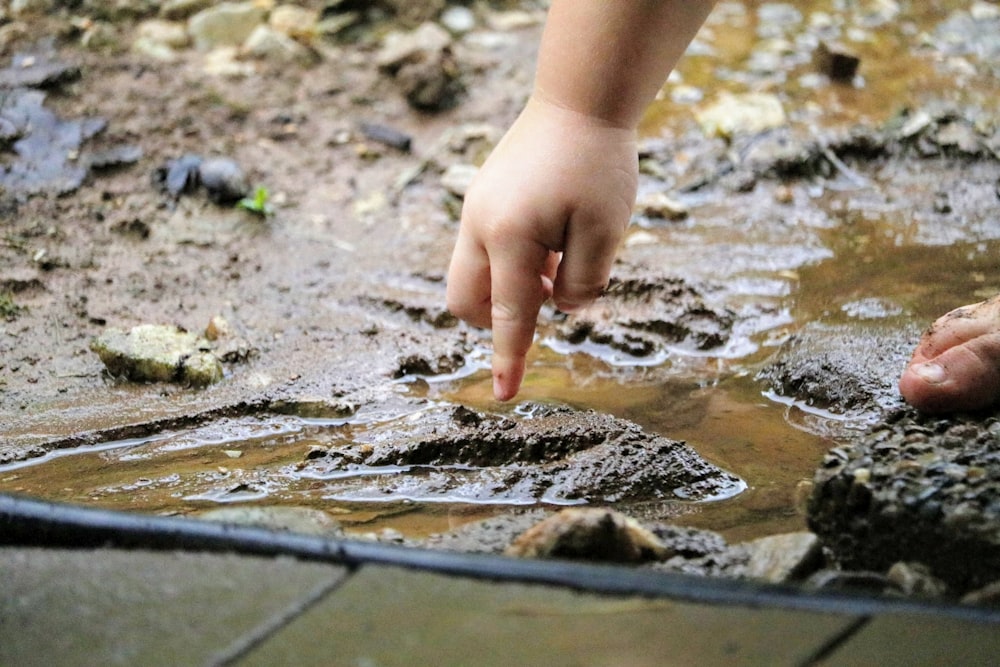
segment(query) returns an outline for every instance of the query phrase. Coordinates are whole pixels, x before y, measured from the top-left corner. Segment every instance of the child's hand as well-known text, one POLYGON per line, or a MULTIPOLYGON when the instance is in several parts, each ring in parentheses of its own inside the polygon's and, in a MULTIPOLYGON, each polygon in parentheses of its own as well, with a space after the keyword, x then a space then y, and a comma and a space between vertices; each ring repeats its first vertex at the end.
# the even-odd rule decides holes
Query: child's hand
POLYGON ((537 93, 482 167, 465 198, 461 224, 449 272, 447 291, 448 308, 457 316, 474 325, 493 329, 493 363, 494 393, 498 400, 508 400, 517 393, 524 375, 526 354, 531 345, 541 304, 551 295, 560 311, 569 312, 591 303, 605 289, 615 254, 629 221, 637 187, 637 156, 635 132, 539 99, 537 93))

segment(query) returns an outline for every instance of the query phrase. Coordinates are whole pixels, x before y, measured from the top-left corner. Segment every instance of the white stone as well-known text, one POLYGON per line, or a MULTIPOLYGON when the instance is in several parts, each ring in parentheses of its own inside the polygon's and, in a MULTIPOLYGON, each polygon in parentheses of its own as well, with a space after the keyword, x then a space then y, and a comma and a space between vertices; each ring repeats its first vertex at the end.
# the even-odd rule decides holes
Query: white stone
POLYGON ((256 69, 252 63, 240 61, 238 57, 238 51, 236 47, 220 47, 210 51, 205 55, 204 70, 206 74, 228 78, 240 78, 250 76, 256 73, 256 69))
POLYGON ((290 63, 295 62, 306 64, 312 61, 313 55, 305 46, 288 36, 266 25, 258 25, 244 43, 242 51, 245 55, 257 58, 261 58, 276 62, 290 63))
POLYGON ((319 12, 296 5, 287 4, 278 6, 271 12, 268 23, 271 28, 289 37, 305 42, 310 42, 318 35, 317 24, 319 20, 319 12))
POLYGON ((740 134, 753 134, 783 126, 788 122, 781 102, 775 95, 766 93, 748 93, 736 95, 723 91, 714 102, 695 111, 696 117, 706 135, 727 138, 740 134))
POLYGON ((190 43, 190 38, 184 24, 180 22, 157 19, 153 19, 142 22, 137 29, 138 38, 161 44, 174 49, 186 48, 190 43))
POLYGON ((199 12, 188 20, 188 30, 198 50, 206 51, 222 46, 238 46, 244 43, 257 26, 264 22, 267 10, 253 2, 224 2, 199 12))
POLYGON ((443 26, 452 33, 458 35, 464 34, 472 30, 476 25, 476 18, 474 12, 467 7, 459 5, 452 5, 441 14, 440 21, 443 26))
POLYGON ((426 22, 413 31, 405 32, 396 31, 387 35, 382 48, 377 57, 376 63, 381 67, 390 68, 397 68, 408 62, 419 62, 436 57, 451 44, 452 38, 446 30, 436 23, 426 22))
POLYGON ((478 167, 468 164, 456 164, 448 167, 441 178, 442 185, 451 193, 459 197, 464 197, 473 180, 478 172, 478 167))
POLYGON ((640 197, 636 204, 636 213, 643 216, 668 220, 681 220, 687 217, 688 213, 687 207, 662 192, 651 192, 640 197))
POLYGON ((178 57, 177 52, 168 45, 140 36, 135 39, 132 45, 132 52, 158 61, 167 63, 176 61, 178 57))

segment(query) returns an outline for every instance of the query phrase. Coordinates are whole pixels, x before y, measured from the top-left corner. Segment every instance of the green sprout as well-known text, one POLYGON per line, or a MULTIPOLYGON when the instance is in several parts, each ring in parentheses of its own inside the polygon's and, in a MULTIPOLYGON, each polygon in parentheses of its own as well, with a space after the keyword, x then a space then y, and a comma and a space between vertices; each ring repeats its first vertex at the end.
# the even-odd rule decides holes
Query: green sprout
POLYGON ((19 305, 14 302, 13 297, 9 292, 4 292, 0 294, 0 318, 9 321, 15 320, 19 315, 27 310, 27 308, 19 305))
POLYGON ((237 202, 237 207, 247 210, 262 217, 267 217, 273 214, 274 211, 269 202, 269 193, 266 187, 262 186, 258 186, 252 196, 243 198, 237 202))

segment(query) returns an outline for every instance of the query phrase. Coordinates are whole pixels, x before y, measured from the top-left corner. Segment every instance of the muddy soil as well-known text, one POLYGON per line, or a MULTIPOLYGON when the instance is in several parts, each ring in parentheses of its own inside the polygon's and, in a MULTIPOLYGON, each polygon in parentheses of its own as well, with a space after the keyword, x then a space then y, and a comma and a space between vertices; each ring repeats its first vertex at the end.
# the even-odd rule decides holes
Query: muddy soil
MULTIPOLYGON (((467 123, 492 122, 500 131, 524 99, 526 74, 511 78, 501 70, 468 94, 460 110, 427 116, 411 109, 395 84, 370 63, 370 47, 335 48, 323 64, 310 68, 257 63, 258 75, 233 80, 205 75, 202 53, 181 50, 178 61, 165 66, 129 53, 95 53, 80 48, 72 38, 54 42, 55 59, 80 69, 79 78, 49 87, 44 104, 61 119, 102 118, 107 128, 79 151, 85 153, 124 144, 142 147, 136 163, 109 170, 91 169, 83 186, 70 192, 4 193, 3 291, 13 305, 4 327, 0 408, 6 458, 17 448, 137 432, 209 418, 213 414, 246 412, 280 401, 317 400, 339 410, 400 397, 400 387, 391 381, 415 370, 430 374, 456 371, 472 348, 472 337, 443 310, 443 275, 456 223, 442 206, 437 167, 411 188, 398 188, 399 178, 430 159, 443 134, 467 123), (253 347, 248 362, 229 366, 226 382, 197 393, 182 386, 124 384, 108 376, 89 345, 108 325, 126 329, 142 323, 173 324, 199 334, 219 314, 253 347), (156 170, 184 154, 227 155, 243 166, 253 184, 267 187, 275 214, 266 218, 212 202, 198 192, 175 199, 154 185, 156 170), (360 123, 378 122, 410 135, 413 149, 407 153, 365 140, 360 123)), ((528 72, 531 37, 525 32, 478 65, 506 62, 528 72)), ((65 31, 65 21, 32 17, 33 35, 65 31)), ((20 53, 46 49, 25 38, 7 47, 20 53)), ((437 155, 457 160, 447 148, 437 155)))
MULTIPOLYGON (((40 481, 50 497, 166 513, 196 513, 220 502, 259 499, 231 468, 287 464, 275 451, 285 440, 305 469, 350 465, 383 470, 365 494, 386 494, 407 512, 409 477, 391 478, 388 469, 437 465, 419 492, 444 494, 494 485, 506 492, 528 484, 531 510, 555 487, 559 503, 638 501, 629 511, 651 522, 712 509, 675 500, 725 496, 748 479, 748 503, 722 523, 729 527, 781 507, 782 518, 755 531, 805 527, 803 496, 824 453, 900 407, 893 383, 922 327, 943 311, 1000 290, 997 262, 1000 125, 995 115, 996 73, 995 4, 953 2, 946 13, 876 2, 842 18, 819 1, 804 15, 783 3, 722 3, 675 80, 643 124, 641 197, 666 192, 670 210, 640 204, 605 298, 571 318, 545 307, 524 395, 558 416, 537 422, 534 403, 495 404, 486 396, 489 334, 458 323, 444 308, 444 279, 461 203, 453 176, 481 161, 526 100, 544 9, 530 2, 476 5, 477 29, 451 42, 448 56, 462 83, 440 109, 415 108, 411 84, 378 65, 387 32, 419 23, 384 6, 357 29, 315 43, 311 62, 238 61, 253 69, 234 77, 209 71, 206 52, 181 47, 169 63, 129 50, 150 10, 100 20, 115 26, 114 40, 98 49, 86 8, 16 18, 3 33, 0 114, 5 184, 0 197, 0 463, 18 464, 82 446, 166 443, 162 450, 217 446, 199 457, 203 486, 169 505, 138 490, 150 475, 69 490, 55 478, 40 481), (161 323, 199 334, 221 317, 228 333, 212 343, 224 361, 224 379, 201 389, 178 382, 140 383, 110 374, 90 344, 109 329, 161 323), (697 454, 718 419, 736 436, 762 392, 810 434, 807 472, 785 471, 782 434, 775 449, 751 462, 719 449, 708 463, 697 454), (784 100, 789 115, 779 126, 724 138, 706 133, 689 101, 713 98, 712 86, 767 90, 784 100), (214 200, 203 186, 170 178, 172 164, 187 155, 227 157, 243 168, 250 188, 266 187, 268 215, 214 200), (811 59, 816 40, 828 34, 857 38, 864 78, 832 83, 811 59), (549 445, 567 448, 594 474, 565 493, 560 464, 526 454, 549 445), (683 452, 683 480, 649 454, 664 449, 683 452), (45 141, 13 148, 30 124, 45 141), (480 461, 468 443, 493 446, 494 458, 480 461), (752 397, 735 410, 718 389, 752 397), (883 54, 906 54, 904 72, 883 54), (642 427, 628 421, 642 398, 642 427), (468 402, 468 422, 453 416, 468 402), (674 441, 656 432, 669 423, 674 441)), ((23 467, 0 472, 5 491, 36 492, 23 467)), ((487 532, 431 538, 479 551, 494 538, 487 532)), ((282 504, 330 505, 297 491, 271 497, 282 504)), ((458 525, 482 514, 457 508, 447 521, 458 525)))

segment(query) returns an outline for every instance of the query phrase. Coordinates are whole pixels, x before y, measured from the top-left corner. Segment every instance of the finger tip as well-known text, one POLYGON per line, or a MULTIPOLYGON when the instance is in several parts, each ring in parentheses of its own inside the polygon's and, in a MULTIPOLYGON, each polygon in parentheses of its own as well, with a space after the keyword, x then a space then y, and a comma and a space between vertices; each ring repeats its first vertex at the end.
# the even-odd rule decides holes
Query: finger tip
POLYGON ((508 401, 516 395, 516 389, 512 389, 504 385, 502 381, 497 378, 494 378, 493 389, 494 396, 497 401, 504 402, 508 401))
POLYGON ((520 387, 524 373, 524 360, 513 364, 510 368, 503 364, 494 364, 493 379, 493 390, 495 398, 499 401, 507 401, 513 398, 517 393, 520 387))

